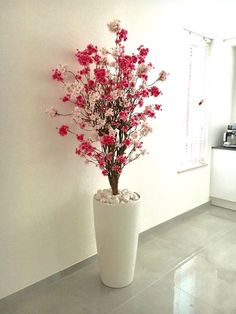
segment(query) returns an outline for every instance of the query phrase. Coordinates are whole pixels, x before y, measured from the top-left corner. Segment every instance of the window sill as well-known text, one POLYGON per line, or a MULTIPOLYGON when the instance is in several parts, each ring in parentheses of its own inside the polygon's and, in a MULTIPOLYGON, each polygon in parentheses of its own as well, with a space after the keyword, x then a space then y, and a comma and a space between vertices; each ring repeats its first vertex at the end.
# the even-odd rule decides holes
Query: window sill
POLYGON ((208 164, 203 162, 201 163, 188 165, 184 166, 180 169, 176 172, 178 173, 181 173, 192 170, 208 166, 208 164))

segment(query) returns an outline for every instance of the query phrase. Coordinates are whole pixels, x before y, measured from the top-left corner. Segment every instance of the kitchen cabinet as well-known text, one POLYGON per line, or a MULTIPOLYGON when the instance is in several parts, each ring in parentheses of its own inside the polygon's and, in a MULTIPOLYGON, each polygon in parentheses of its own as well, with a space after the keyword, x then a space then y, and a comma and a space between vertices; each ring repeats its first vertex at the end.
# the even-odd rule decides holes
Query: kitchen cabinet
POLYGON ((215 205, 231 209, 236 210, 236 148, 226 148, 222 146, 221 146, 212 149, 211 177, 210 191, 211 203, 215 205))

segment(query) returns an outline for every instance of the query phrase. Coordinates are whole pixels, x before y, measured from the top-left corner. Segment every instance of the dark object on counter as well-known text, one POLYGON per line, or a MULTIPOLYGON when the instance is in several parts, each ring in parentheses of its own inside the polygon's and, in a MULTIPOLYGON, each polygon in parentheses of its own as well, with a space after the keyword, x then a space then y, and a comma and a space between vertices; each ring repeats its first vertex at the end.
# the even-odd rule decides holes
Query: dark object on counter
POLYGON ((236 147, 236 123, 232 123, 234 124, 228 125, 227 131, 224 133, 223 140, 223 146, 228 147, 236 147))

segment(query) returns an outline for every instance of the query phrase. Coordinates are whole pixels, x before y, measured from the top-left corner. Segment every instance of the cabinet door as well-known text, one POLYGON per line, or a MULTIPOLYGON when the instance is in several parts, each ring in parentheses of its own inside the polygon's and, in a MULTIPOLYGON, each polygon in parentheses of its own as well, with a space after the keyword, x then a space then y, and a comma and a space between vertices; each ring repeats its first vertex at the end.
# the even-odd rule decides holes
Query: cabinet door
POLYGON ((236 150, 213 149, 212 154, 211 180, 211 196, 225 200, 236 202, 236 150))

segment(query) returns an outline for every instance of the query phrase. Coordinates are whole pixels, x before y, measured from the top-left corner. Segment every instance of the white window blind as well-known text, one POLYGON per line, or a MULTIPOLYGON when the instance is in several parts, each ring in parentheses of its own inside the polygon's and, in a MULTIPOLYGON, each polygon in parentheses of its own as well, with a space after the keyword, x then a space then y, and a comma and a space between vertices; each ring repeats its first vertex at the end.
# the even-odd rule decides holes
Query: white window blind
POLYGON ((189 31, 187 34, 187 38, 188 42, 187 46, 186 75, 187 73, 186 84, 186 96, 184 114, 182 143, 180 167, 179 168, 179 172, 194 168, 199 167, 205 164, 205 160, 207 139, 208 119, 207 96, 207 72, 211 40, 207 38, 189 31))

